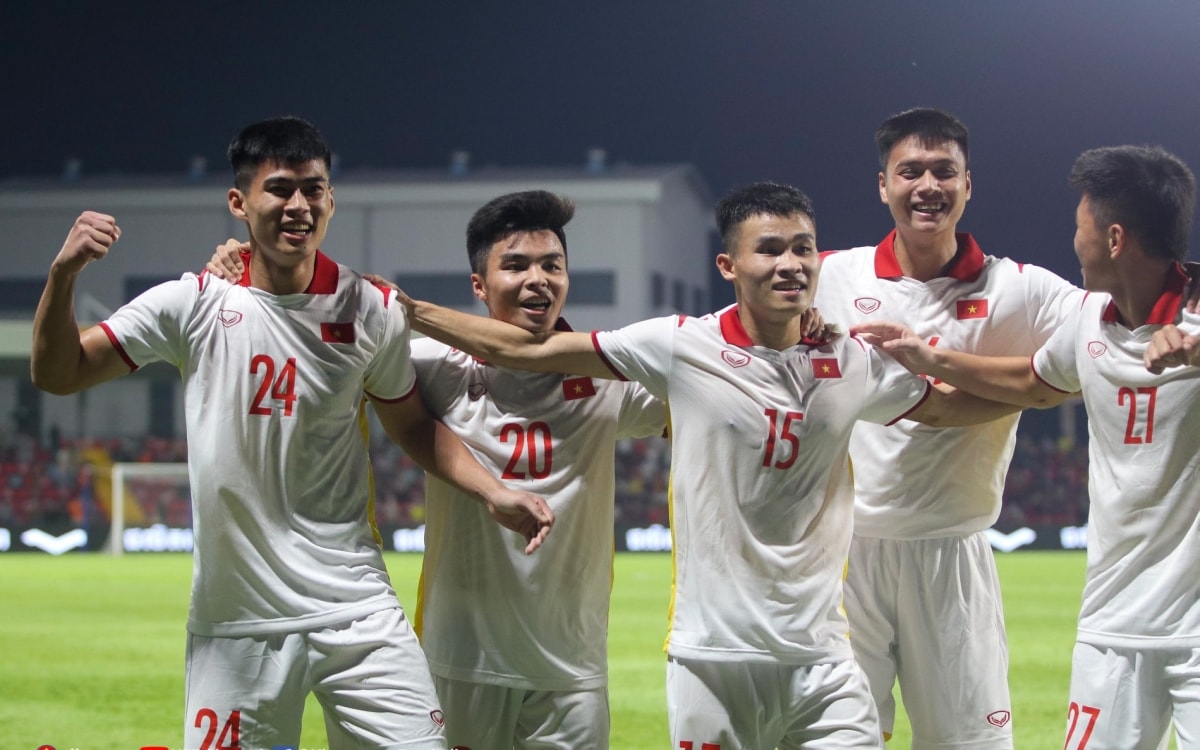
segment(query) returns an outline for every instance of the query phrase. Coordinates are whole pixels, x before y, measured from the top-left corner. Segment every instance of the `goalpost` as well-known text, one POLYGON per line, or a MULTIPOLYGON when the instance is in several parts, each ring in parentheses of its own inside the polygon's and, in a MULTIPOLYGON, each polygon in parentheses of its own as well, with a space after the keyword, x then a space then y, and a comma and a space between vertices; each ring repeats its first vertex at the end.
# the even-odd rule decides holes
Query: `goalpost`
POLYGON ((186 463, 141 463, 117 462, 112 464, 110 506, 111 527, 105 550, 116 557, 128 551, 192 551, 192 539, 189 478, 186 463))

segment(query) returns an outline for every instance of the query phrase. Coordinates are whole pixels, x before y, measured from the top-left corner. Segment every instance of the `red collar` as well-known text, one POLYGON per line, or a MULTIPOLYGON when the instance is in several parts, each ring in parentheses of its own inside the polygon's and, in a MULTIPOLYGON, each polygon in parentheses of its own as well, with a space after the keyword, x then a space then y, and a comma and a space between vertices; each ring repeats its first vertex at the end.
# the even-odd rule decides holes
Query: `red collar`
MULTIPOLYGON (((314 273, 309 285, 302 293, 309 294, 332 294, 336 292, 339 276, 337 263, 328 258, 318 249, 315 254, 314 273)), ((244 272, 236 284, 248 288, 251 284, 250 268, 252 255, 248 253, 240 253, 244 266, 244 272)))
MULTIPOLYGON (((725 340, 728 344, 740 347, 747 347, 758 346, 752 340, 742 324, 738 315, 739 305, 733 305, 721 314, 719 318, 720 329, 725 340)), ((815 340, 805 336, 796 344, 810 346, 821 346, 828 342, 815 340)))
MULTIPOLYGON (((976 280, 983 269, 985 257, 981 249, 969 233, 956 233, 957 251, 943 275, 955 279, 968 282, 976 280)), ((897 232, 894 228, 876 248, 875 261, 875 270, 878 278, 899 278, 905 276, 895 255, 895 240, 897 232)))

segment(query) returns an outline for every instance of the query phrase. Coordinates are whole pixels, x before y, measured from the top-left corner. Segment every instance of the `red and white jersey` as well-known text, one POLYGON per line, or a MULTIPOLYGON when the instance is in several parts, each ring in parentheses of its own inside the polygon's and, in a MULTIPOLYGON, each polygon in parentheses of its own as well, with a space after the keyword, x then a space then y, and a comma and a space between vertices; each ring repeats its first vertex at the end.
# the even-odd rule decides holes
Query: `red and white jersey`
MULTIPOLYGON (((944 276, 925 282, 905 277, 894 254, 894 231, 878 246, 824 254, 815 303, 825 320, 846 327, 857 323, 887 320, 901 322, 935 346, 989 356, 1029 355, 1044 343, 1077 304, 1083 292, 1046 269, 984 254, 969 234, 958 234, 959 250, 944 276)), ((989 528, 1000 514, 1004 480, 1013 453, 1018 414, 971 427, 937 428, 906 420, 890 427, 862 423, 854 429, 850 451, 854 466, 856 506, 855 535, 891 539, 919 539, 968 534, 989 528)))
POLYGON ((239 285, 190 274, 152 288, 115 312, 102 326, 131 368, 161 359, 180 369, 184 386, 195 543, 193 582, 188 629, 196 635, 237 637, 324 627, 397 605, 373 523, 373 501, 364 416, 364 389, 382 400, 400 400, 414 391, 416 379, 409 361, 409 330, 402 305, 388 303, 393 296, 318 252, 313 280, 306 293, 277 296, 249 287, 248 272, 239 285))
POLYGON ((479 461, 510 486, 543 495, 556 515, 553 532, 534 555, 525 555, 523 537, 496 524, 478 501, 433 477, 427 477, 425 550, 415 623, 433 673, 451 679, 543 691, 588 690, 607 685, 607 627, 612 575, 615 479, 614 443, 621 438, 663 434, 666 408, 637 384, 495 367, 431 339, 417 339, 411 344, 419 391, 429 411, 459 435, 479 461))
POLYGON ((1121 323, 1108 295, 1092 293, 1032 359, 1033 371, 1048 385, 1066 392, 1082 391, 1089 425, 1089 486, 1088 565, 1077 639, 1093 645, 1134 648, 1200 648, 1200 457, 1200 369, 1182 366, 1154 376, 1143 367, 1142 356, 1155 330, 1172 321, 1189 334, 1200 334, 1200 318, 1183 310, 1182 295, 1187 279, 1182 267, 1175 268, 1146 325, 1130 330, 1121 323))
POLYGON ((668 405, 672 451, 670 501, 675 575, 666 652, 675 657, 701 660, 808 664, 851 658, 846 619, 841 607, 842 580, 851 534, 853 494, 847 449, 851 429, 858 418, 886 424, 902 417, 927 396, 929 385, 859 340, 843 336, 826 345, 799 344, 782 351, 753 345, 733 309, 700 318, 674 316, 644 321, 616 331, 593 333, 595 347, 619 376, 639 382, 668 405))

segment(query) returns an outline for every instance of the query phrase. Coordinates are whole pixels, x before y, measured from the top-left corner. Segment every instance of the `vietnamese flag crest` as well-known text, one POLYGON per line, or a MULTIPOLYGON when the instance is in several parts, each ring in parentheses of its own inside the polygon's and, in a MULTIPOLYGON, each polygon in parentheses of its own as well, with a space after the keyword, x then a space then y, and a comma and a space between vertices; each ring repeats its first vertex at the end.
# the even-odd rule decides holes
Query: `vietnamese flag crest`
POLYGON ((562 381, 562 387, 564 399, 568 401, 590 397, 596 395, 596 390, 591 377, 579 377, 569 378, 562 381))
POLYGON ((956 316, 958 320, 988 318, 988 300, 986 299, 969 299, 956 301, 956 316))
POLYGON ((348 323, 320 323, 321 340, 326 343, 333 343, 350 344, 355 342, 355 327, 353 322, 348 323))
POLYGON ((812 364, 814 377, 818 379, 837 378, 842 377, 837 359, 831 358, 812 358, 812 364))

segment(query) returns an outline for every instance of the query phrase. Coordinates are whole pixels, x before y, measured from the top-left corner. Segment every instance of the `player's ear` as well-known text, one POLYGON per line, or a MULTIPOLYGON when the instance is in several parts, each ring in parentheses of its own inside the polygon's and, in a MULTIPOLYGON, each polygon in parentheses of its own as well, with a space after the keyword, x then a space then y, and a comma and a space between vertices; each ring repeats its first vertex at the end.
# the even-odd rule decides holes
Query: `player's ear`
POLYGON ((245 196, 242 191, 236 188, 231 188, 228 192, 227 197, 229 209, 232 215, 243 221, 247 219, 245 208, 245 196))
POLYGON ((885 205, 889 203, 886 188, 886 175, 882 172, 878 172, 878 183, 880 199, 885 205))
POLYGON ((733 260, 730 254, 722 252, 716 256, 715 261, 717 267, 722 277, 731 282, 735 277, 733 270, 733 260))
POLYGON ((486 282, 483 276, 477 273, 471 273, 472 291, 477 298, 486 305, 488 300, 486 282))
POLYGON ((1120 256, 1126 248, 1129 235, 1121 224, 1113 224, 1108 227, 1106 232, 1110 258, 1114 259, 1120 256))

